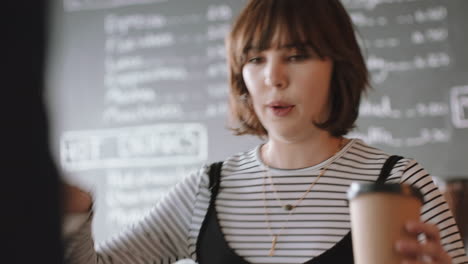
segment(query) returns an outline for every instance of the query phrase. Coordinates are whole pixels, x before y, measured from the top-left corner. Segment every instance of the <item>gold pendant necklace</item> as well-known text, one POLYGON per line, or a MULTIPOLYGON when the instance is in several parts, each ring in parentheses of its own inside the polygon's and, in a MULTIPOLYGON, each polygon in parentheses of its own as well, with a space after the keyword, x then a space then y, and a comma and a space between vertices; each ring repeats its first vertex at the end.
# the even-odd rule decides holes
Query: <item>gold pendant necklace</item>
MULTIPOLYGON (((269 218, 269 216, 266 199, 266 188, 265 190, 266 182, 266 177, 264 177, 263 188, 263 195, 265 214, 267 226, 272 236, 272 243, 271 248, 269 252, 269 256, 274 256, 275 251, 279 236, 280 236, 287 225, 289 221, 290 217, 294 211, 293 209, 297 208, 297 207, 304 199, 313 187, 324 173, 330 164, 327 165, 327 166, 321 169, 321 171, 314 181, 311 184, 307 190, 294 205, 289 205, 291 204, 284 205, 291 207, 285 223, 277 234, 274 234, 271 225, 269 218)), ((271 185, 271 186, 276 194, 277 194, 277 192, 273 185, 271 185)), ((268 175, 270 179, 271 179, 271 175, 268 175)), ((268 168, 267 166, 267 170, 268 172, 268 168)), ((281 202, 279 199, 278 200, 281 202)))
MULTIPOLYGON (((328 168, 334 162, 330 162, 330 163, 321 168, 320 172, 314 181, 310 185, 309 187, 304 193, 296 202, 294 205, 288 204, 283 205, 281 200, 275 187, 271 176, 269 173, 269 167, 265 165, 266 169, 263 179, 263 199, 264 203, 265 217, 268 229, 272 237, 272 242, 270 250, 268 256, 274 256, 279 237, 288 224, 290 217, 294 211, 298 206, 305 198, 328 168), (273 232, 269 218, 269 214, 267 206, 266 197, 266 178, 268 177, 270 181, 270 185, 275 195, 276 199, 282 208, 290 212, 287 216, 286 221, 277 234, 273 233, 273 232)), ((344 143, 344 138, 341 138, 340 144, 338 149, 333 156, 337 154, 343 147, 344 143)))
POLYGON ((275 249, 278 237, 278 235, 273 235, 272 244, 271 248, 269 252, 269 256, 274 256, 275 249))

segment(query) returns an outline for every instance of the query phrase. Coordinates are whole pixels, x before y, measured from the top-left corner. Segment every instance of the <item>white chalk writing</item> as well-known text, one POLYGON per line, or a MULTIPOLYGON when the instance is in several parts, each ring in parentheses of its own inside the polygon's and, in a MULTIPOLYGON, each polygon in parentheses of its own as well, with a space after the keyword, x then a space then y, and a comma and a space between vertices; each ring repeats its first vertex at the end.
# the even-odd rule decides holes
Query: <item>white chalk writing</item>
POLYGON ((360 116, 367 117, 378 117, 383 118, 381 117, 392 118, 400 118, 402 115, 400 110, 394 109, 392 108, 391 104, 391 100, 389 96, 382 96, 379 103, 374 103, 368 100, 363 100, 363 101, 360 106, 359 112, 360 116))
POLYGON ((373 72, 372 79, 377 83, 381 83, 385 81, 390 73, 395 72, 405 72, 413 70, 431 69, 438 68, 448 67, 452 60, 449 54, 445 52, 441 52, 433 53, 432 52, 422 56, 417 55, 410 60, 403 60, 397 61, 389 60, 379 57, 372 55, 368 58, 367 63, 369 70, 373 72))
POLYGON ((427 145, 429 144, 444 143, 450 142, 452 135, 449 129, 443 128, 422 128, 419 130, 419 134, 413 137, 398 137, 394 136, 392 132, 386 128, 382 127, 369 126, 366 132, 354 132, 350 133, 351 136, 362 139, 364 141, 369 144, 377 144, 384 145, 392 147, 411 147, 427 145))
POLYGON ((167 19, 165 16, 157 14, 144 15, 140 14, 120 15, 111 14, 106 16, 105 21, 105 25, 104 27, 107 34, 127 34, 131 31, 137 31, 151 29, 159 29, 165 27, 167 24, 167 19))
POLYGON ((209 21, 223 21, 230 20, 232 17, 232 10, 230 6, 223 4, 219 5, 212 5, 208 6, 206 15, 206 19, 209 21))
POLYGON ((63 6, 65 11, 70 12, 85 10, 91 10, 106 9, 124 6, 139 5, 153 3, 160 3, 169 1, 167 0, 127 0, 123 1, 119 0, 95 0, 91 1, 87 0, 63 0, 63 6))
POLYGON ((61 165, 67 170, 83 170, 103 168, 148 167, 167 166, 173 164, 196 163, 203 162, 207 156, 207 132, 205 127, 199 124, 193 123, 185 124, 171 124, 103 130, 89 131, 71 131, 64 134, 61 138, 61 165))
POLYGON ((161 120, 180 119, 184 117, 184 112, 181 105, 177 104, 149 105, 142 105, 140 104, 135 106, 129 107, 124 107, 112 106, 107 108, 102 115, 103 121, 107 123, 115 124, 130 123, 136 123, 154 120, 161 120))
POLYGON ((421 1, 423 0, 342 0, 342 3, 347 7, 351 9, 362 8, 369 10, 375 9, 376 8, 381 5, 390 4, 394 4, 410 2, 421 1))

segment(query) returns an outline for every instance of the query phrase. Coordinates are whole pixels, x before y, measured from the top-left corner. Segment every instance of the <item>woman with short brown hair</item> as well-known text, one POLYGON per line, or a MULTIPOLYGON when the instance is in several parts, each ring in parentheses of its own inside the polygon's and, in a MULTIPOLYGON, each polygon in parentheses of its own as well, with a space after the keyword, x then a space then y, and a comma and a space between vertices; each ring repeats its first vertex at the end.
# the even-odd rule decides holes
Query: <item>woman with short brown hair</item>
POLYGON ((261 49, 274 48, 284 45, 293 43, 302 47, 309 47, 318 56, 322 58, 330 58, 333 62, 333 72, 330 87, 329 105, 330 111, 327 119, 315 124, 319 127, 326 130, 332 135, 337 137, 346 135, 355 125, 358 114, 360 99, 362 95, 368 88, 368 71, 353 29, 352 22, 341 4, 336 1, 331 1, 325 5, 320 1, 251 1, 246 7, 237 20, 226 42, 229 67, 230 97, 231 109, 235 122, 233 129, 237 134, 250 134, 262 136, 266 136, 267 132, 260 123, 253 110, 250 98, 242 76, 242 69, 246 62, 247 52, 254 47, 261 49))

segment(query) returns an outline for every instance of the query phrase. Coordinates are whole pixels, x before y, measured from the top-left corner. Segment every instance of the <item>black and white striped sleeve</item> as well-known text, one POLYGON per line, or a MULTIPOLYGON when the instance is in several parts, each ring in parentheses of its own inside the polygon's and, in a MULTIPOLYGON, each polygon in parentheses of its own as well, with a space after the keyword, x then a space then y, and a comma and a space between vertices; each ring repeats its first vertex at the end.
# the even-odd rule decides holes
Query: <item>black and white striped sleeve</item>
POLYGON ((404 169, 400 182, 409 184, 420 189, 424 196, 424 204, 422 208, 421 217, 423 221, 435 224, 439 229, 441 238, 441 242, 444 248, 452 258, 454 264, 468 264, 468 258, 465 252, 463 243, 458 228, 448 204, 439 189, 435 184, 431 176, 414 160, 410 160, 404 169))
POLYGON ((97 245, 95 250, 91 232, 91 219, 66 242, 66 259, 69 264, 125 264, 162 263, 172 263, 181 259, 190 257, 188 241, 193 212, 202 179, 206 176, 206 169, 202 168, 201 170, 191 175, 180 182, 168 192, 146 216, 117 235, 101 244, 97 245))

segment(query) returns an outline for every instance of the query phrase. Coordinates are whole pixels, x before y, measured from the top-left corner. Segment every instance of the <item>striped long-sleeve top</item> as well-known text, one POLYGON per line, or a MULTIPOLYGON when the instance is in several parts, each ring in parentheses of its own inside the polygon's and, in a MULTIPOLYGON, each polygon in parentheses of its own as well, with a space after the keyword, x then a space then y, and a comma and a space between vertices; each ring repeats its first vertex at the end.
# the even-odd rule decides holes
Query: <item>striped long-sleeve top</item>
MULTIPOLYGON (((352 182, 374 182, 389 155, 378 149, 369 146, 357 139, 353 139, 332 157, 315 166, 299 169, 281 169, 269 168, 261 161, 259 153, 260 147, 233 156, 224 161, 221 173, 219 193, 215 204, 221 228, 228 245, 239 255, 251 263, 303 263, 329 249, 350 231, 350 217, 346 193, 352 182), (291 214, 279 205, 288 203, 295 204, 316 178, 324 166, 329 167, 291 214), (272 234, 279 234, 274 257, 268 256, 272 243, 272 234), (268 176, 273 180, 274 190, 268 176)), ((119 263, 132 264, 155 263, 172 263, 180 259, 189 258, 196 260, 196 244, 201 225, 207 211, 211 194, 209 188, 208 166, 203 166, 200 170, 188 176, 165 195, 145 217, 108 241, 95 246, 92 239, 91 228, 91 218, 67 239, 66 248, 66 257, 69 263, 119 263)), ((456 264, 468 263, 463 244, 456 224, 446 201, 428 173, 413 159, 402 159, 393 168, 387 182, 412 184, 422 191, 425 201, 421 213, 421 220, 436 224, 439 228, 443 246, 456 264)))

